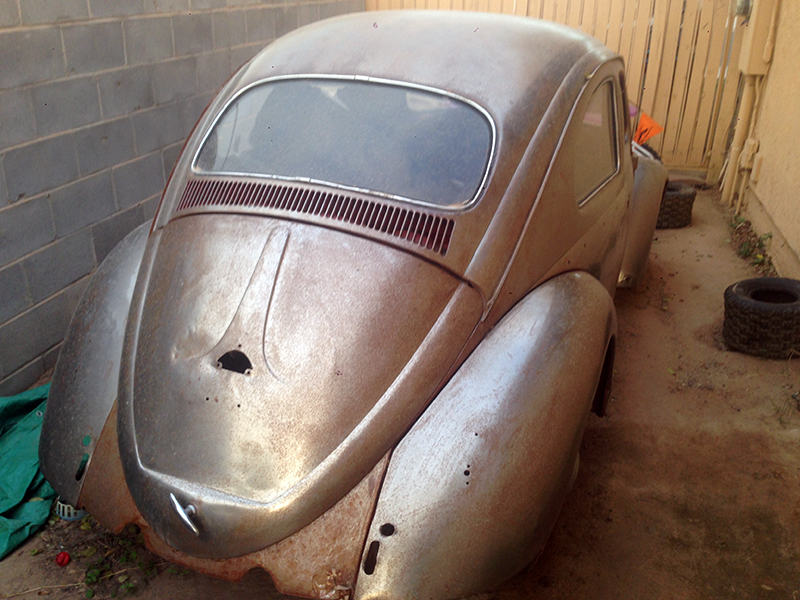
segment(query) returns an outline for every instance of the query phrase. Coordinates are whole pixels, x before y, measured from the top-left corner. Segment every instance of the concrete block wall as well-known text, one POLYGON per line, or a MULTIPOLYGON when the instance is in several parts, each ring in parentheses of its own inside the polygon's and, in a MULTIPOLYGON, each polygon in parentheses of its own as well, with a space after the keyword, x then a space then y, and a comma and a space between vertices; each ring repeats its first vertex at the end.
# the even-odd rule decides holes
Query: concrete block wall
POLYGON ((54 365, 71 315, 91 274, 107 254, 129 231, 153 216, 163 188, 186 136, 220 85, 240 66, 272 40, 299 26, 331 16, 365 9, 363 0, 0 0, 0 265, 0 396, 21 392, 54 365))

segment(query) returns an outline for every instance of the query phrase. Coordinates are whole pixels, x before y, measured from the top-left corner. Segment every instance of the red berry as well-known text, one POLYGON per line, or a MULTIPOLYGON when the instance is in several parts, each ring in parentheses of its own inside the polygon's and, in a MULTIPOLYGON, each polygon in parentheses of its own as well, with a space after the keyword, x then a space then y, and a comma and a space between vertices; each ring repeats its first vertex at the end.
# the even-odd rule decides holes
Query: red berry
POLYGON ((66 566, 70 562, 71 558, 68 552, 59 552, 56 557, 56 563, 60 566, 66 566))

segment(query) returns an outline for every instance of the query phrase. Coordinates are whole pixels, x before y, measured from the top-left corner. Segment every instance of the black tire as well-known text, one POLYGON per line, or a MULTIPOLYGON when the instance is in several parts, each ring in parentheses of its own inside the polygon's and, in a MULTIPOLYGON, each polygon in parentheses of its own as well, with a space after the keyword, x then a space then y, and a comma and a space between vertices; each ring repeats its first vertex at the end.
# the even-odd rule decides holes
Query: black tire
POLYGON ((724 310, 723 337, 726 345, 733 350, 761 357, 778 359, 783 358, 800 357, 800 281, 786 278, 757 278, 740 281, 728 287, 724 294, 724 310))
POLYGON ((650 154, 652 158, 661 162, 661 158, 657 152, 650 146, 646 143, 642 144, 641 145, 641 146, 644 150, 650 154))
POLYGON ((687 226, 691 223, 692 209, 696 194, 696 190, 689 185, 680 182, 668 181, 665 193, 662 199, 656 226, 657 229, 680 228, 687 226))

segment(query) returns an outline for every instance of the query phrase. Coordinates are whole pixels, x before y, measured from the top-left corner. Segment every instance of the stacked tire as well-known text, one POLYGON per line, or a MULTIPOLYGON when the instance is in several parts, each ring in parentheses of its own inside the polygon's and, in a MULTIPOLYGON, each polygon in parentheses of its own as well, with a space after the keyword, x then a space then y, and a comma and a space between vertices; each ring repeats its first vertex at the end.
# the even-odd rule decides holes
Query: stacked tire
POLYGON ((696 195, 696 190, 689 185, 674 181, 668 181, 667 186, 661 204, 657 221, 656 228, 659 229, 680 228, 688 226, 691 222, 693 205, 696 195))
POLYGON ((786 278, 757 278, 740 281, 728 287, 724 294, 725 315, 723 325, 723 336, 726 346, 733 350, 761 357, 777 359, 800 358, 800 281, 786 278))

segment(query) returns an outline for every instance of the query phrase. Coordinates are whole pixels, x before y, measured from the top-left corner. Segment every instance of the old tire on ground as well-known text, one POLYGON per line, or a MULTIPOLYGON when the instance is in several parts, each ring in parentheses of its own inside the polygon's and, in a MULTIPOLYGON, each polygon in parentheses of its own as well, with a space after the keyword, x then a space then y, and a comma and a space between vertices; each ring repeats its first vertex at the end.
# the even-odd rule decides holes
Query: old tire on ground
POLYGON ((800 281, 786 278, 757 278, 740 281, 728 287, 724 294, 724 311, 723 336, 725 343, 730 349, 757 356, 768 358, 781 358, 800 357, 800 281))
POLYGON ((696 194, 696 190, 688 184, 672 181, 668 181, 666 190, 661 202, 656 229, 681 228, 691 224, 692 209, 696 194))

